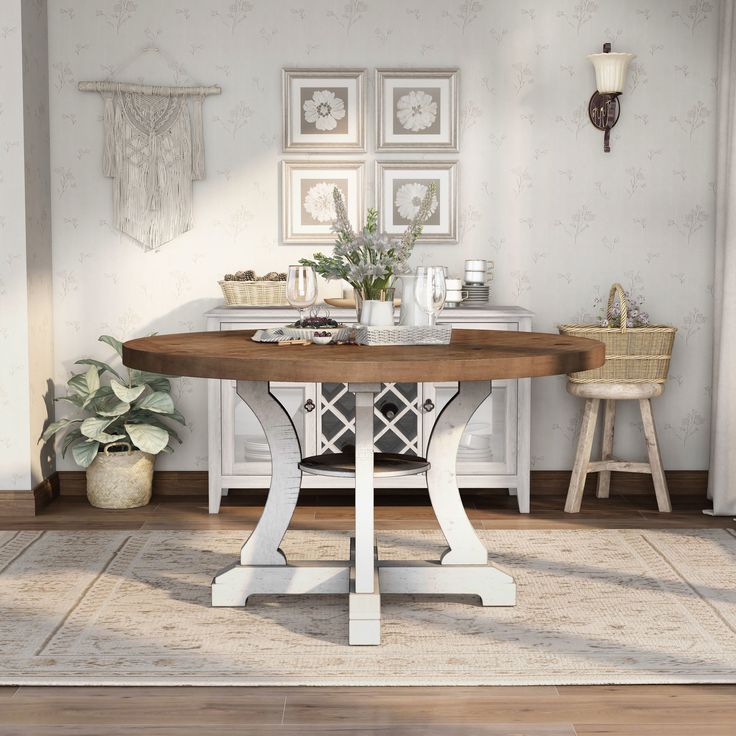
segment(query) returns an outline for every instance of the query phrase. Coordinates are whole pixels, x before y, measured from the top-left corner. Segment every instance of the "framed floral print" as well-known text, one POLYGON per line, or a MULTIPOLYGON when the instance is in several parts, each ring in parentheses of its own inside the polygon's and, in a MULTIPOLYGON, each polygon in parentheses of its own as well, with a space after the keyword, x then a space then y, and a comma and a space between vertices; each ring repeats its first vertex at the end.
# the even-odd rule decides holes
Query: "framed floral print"
POLYGON ((399 70, 377 69, 375 78, 377 150, 388 152, 458 152, 458 69, 412 70, 399 70))
POLYGON ((364 183, 364 163, 359 161, 282 161, 282 235, 284 243, 331 243, 336 238, 331 228, 335 217, 333 194, 334 187, 338 187, 342 193, 349 219, 357 230, 365 219, 364 183))
POLYGON ((446 243, 457 242, 457 215, 458 207, 457 184, 457 161, 377 161, 376 166, 376 196, 380 230, 390 235, 401 235, 416 214, 430 184, 435 183, 436 194, 429 217, 426 221, 418 243, 446 243))
POLYGON ((282 74, 283 92, 283 150, 289 152, 365 152, 365 70, 330 70, 284 69, 282 74))

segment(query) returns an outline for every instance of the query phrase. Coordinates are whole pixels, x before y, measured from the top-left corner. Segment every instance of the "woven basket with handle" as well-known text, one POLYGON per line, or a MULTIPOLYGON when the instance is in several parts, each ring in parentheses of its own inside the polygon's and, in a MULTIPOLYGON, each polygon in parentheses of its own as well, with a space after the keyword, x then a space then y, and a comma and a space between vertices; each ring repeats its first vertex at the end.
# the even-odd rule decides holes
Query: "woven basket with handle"
POLYGON ((222 290, 226 305, 231 306, 284 306, 289 304, 286 296, 286 281, 237 281, 223 280, 218 282, 222 290))
POLYGON ((606 362, 599 368, 569 374, 568 379, 574 383, 664 383, 667 377, 675 335, 677 328, 663 325, 654 325, 643 327, 627 327, 628 306, 623 288, 619 283, 613 283, 609 295, 607 315, 611 310, 617 296, 620 304, 620 327, 603 327, 593 324, 559 324, 559 332, 563 334, 599 340, 606 345, 606 362))

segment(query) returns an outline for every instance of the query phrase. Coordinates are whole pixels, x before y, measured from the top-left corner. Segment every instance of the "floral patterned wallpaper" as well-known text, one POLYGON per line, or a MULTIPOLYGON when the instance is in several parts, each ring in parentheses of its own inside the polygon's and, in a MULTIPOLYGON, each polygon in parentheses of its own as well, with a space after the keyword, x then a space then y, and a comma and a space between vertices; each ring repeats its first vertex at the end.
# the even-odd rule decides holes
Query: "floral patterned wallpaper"
MULTIPOLYGON (((107 357, 95 340, 104 331, 125 339, 146 333, 202 329, 204 311, 221 301, 216 279, 237 269, 278 270, 312 252, 312 247, 279 244, 279 162, 281 158, 281 67, 368 67, 394 67, 459 67, 461 71, 460 245, 425 245, 417 249, 415 262, 447 264, 458 275, 466 257, 495 260, 494 303, 522 305, 536 311, 535 329, 553 331, 559 322, 594 318, 592 303, 616 279, 643 296, 652 319, 680 326, 668 388, 655 407, 667 468, 707 467, 710 388, 715 156, 714 113, 718 9, 716 0, 452 0, 188 0, 50 0, 49 17, 56 382, 61 387, 75 358, 90 354, 107 357), (147 252, 111 227, 112 189, 101 173, 102 107, 99 96, 77 92, 76 81, 105 78, 127 63, 119 79, 222 85, 223 94, 205 101, 206 180, 194 183, 195 229, 156 251, 147 252), (638 55, 631 68, 610 155, 602 153, 602 135, 587 122, 587 101, 594 88, 593 70, 585 55, 599 50, 605 41, 638 55), (162 49, 130 61, 144 45, 162 49)), ((565 393, 562 377, 536 380, 533 391, 532 463, 536 469, 570 468, 581 406, 565 393)), ((203 381, 183 379, 175 395, 190 423, 183 448, 160 461, 160 468, 206 468, 206 395, 203 381)), ((642 457, 641 421, 631 406, 620 412, 621 452, 642 457)), ((7 180, 15 133, 0 127, 0 161, 7 180)), ((369 88, 367 163, 375 160, 372 92, 369 88)), ((0 29, 0 44, 13 43, 13 31, 0 29)))

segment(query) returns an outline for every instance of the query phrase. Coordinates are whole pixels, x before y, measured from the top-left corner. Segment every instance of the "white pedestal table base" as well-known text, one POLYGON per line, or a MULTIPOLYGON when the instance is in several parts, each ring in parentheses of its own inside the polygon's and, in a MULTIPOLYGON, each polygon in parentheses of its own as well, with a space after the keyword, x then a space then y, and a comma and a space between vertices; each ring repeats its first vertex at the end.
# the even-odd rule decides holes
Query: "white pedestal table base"
POLYGON ((487 563, 488 554, 466 514, 456 482, 455 459, 463 429, 474 412, 491 392, 490 381, 461 382, 457 394, 436 420, 429 444, 427 480, 431 503, 449 547, 439 561, 380 561, 375 547, 373 489, 373 397, 381 387, 375 384, 350 384, 349 389, 356 394, 355 535, 351 540, 350 560, 288 563, 279 547, 296 507, 301 476, 297 466, 301 456, 297 435, 288 413, 269 391, 267 382, 238 382, 238 394, 254 412, 263 427, 275 462, 271 485, 262 517, 241 550, 241 564, 232 565, 216 575, 212 584, 212 606, 244 606, 251 595, 318 594, 348 594, 350 645, 380 645, 380 598, 382 594, 478 595, 483 606, 514 606, 517 598, 514 579, 487 563))

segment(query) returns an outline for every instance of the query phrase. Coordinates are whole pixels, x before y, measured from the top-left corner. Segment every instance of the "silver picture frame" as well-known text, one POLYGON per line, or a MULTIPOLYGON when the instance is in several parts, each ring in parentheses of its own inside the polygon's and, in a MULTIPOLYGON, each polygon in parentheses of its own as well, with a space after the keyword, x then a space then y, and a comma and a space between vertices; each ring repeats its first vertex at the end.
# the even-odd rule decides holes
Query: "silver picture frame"
POLYGON ((336 238, 331 229, 334 217, 334 208, 331 212, 333 186, 338 183, 343 192, 348 216, 356 231, 362 228, 366 215, 365 190, 365 165, 364 161, 326 160, 284 160, 280 162, 281 168, 281 228, 282 242, 288 244, 332 243, 336 238), (311 197, 311 205, 306 203, 311 197))
POLYGON ((450 153, 459 152, 459 69, 375 69, 376 148, 377 152, 450 153))
POLYGON ((283 123, 282 146, 284 152, 327 153, 366 152, 366 96, 366 69, 306 69, 284 68, 282 72, 282 93, 283 123), (308 119, 305 105, 311 105, 312 120, 308 119), (340 106, 337 112, 329 106, 336 101, 340 106), (324 108, 327 114, 320 114, 324 108), (326 94, 330 99, 320 96, 326 94))
POLYGON ((421 187, 425 187, 429 181, 435 181, 438 185, 437 207, 423 227, 422 235, 417 240, 418 244, 458 243, 458 162, 454 160, 435 161, 419 160, 380 160, 375 162, 375 206, 379 213, 379 230, 390 235, 402 234, 414 213, 422 193, 421 187))

